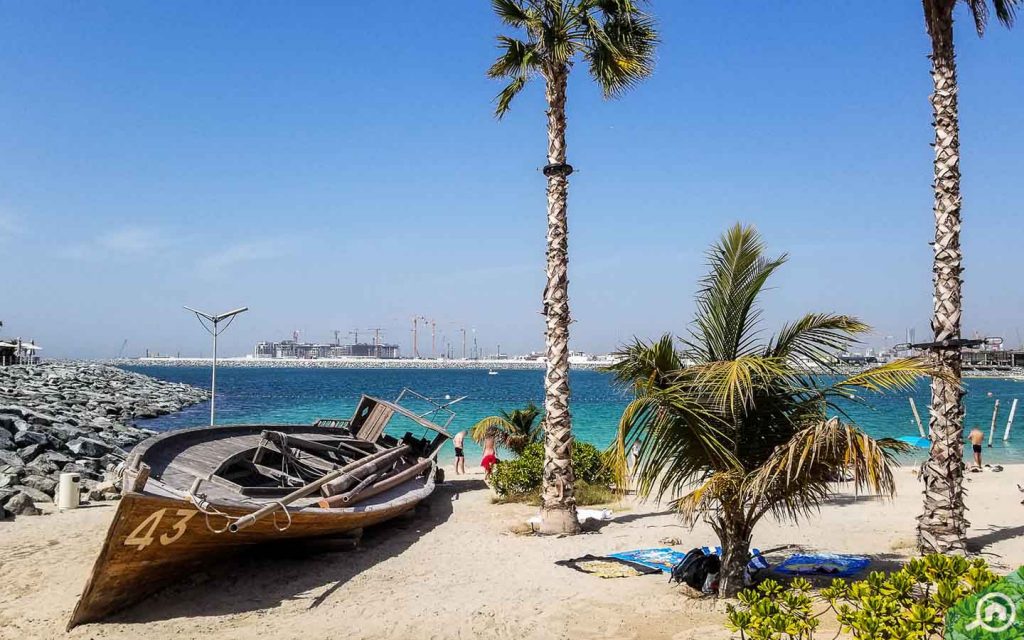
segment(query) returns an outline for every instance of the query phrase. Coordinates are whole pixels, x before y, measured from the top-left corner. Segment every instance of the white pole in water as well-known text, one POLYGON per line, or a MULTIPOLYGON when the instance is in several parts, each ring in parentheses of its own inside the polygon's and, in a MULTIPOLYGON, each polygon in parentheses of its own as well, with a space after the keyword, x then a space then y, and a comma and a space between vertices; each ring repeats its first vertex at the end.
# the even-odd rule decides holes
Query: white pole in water
POLYGON ((213 343, 213 355, 211 381, 211 395, 210 418, 210 426, 214 426, 215 420, 216 379, 217 353, 218 334, 216 330, 216 322, 214 322, 213 343))
POLYGON ((909 401, 919 432, 921 438, 927 438, 924 428, 915 403, 913 397, 908 397, 909 401))
POLYGON ((1018 399, 1015 398, 1012 403, 1007 424, 1003 440, 1008 441, 1010 437, 1011 429, 1017 407, 1018 399))
POLYGON ((220 333, 227 329, 234 317, 243 312, 248 311, 248 306, 217 315, 208 314, 186 306, 185 309, 195 314, 200 323, 213 337, 213 359, 212 364, 211 389, 210 426, 214 426, 215 422, 215 410, 216 376, 218 337, 220 333), (219 323, 225 320, 229 320, 228 324, 222 328, 218 328, 219 323), (212 324, 212 329, 203 322, 204 318, 212 324))
POLYGON ((988 442, 988 447, 992 447, 996 425, 998 411, 1000 400, 996 399, 995 401, 993 413, 991 422, 990 431, 988 442))

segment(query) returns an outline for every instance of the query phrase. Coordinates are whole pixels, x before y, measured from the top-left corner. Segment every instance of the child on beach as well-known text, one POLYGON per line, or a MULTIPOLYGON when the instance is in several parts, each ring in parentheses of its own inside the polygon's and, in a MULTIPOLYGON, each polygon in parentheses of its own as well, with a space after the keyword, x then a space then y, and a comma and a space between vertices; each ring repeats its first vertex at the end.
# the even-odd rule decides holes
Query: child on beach
POLYGON ((465 459, 463 446, 466 433, 464 429, 455 435, 453 439, 453 443, 455 451, 455 471, 456 475, 460 475, 465 474, 465 459))

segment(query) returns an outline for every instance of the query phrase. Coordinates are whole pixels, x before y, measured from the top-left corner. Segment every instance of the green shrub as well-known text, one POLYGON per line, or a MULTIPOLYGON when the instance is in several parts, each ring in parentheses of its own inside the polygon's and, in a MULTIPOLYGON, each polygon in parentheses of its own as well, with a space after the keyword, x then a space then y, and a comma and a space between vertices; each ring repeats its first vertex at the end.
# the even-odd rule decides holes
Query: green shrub
POLYGON ((859 640, 923 640, 942 637, 946 614, 957 602, 986 588, 998 579, 981 558, 969 561, 961 557, 936 554, 912 560, 900 570, 889 574, 874 571, 864 580, 850 583, 837 579, 815 597, 810 592, 810 583, 798 577, 786 588, 774 580, 766 580, 755 588, 743 591, 739 596, 739 606, 729 606, 727 627, 744 639, 759 640, 812 640, 820 615, 830 610, 835 612, 841 631, 859 640), (812 612, 816 603, 825 610, 816 614, 812 612))
MULTIPOLYGON (((542 481, 544 450, 542 443, 535 443, 527 446, 521 455, 510 460, 500 462, 491 474, 491 484, 497 494, 503 498, 527 495, 541 487, 542 481)), ((603 456, 597 448, 587 442, 573 442, 572 461, 575 476, 578 482, 597 487, 607 487, 611 481, 611 473, 604 462, 603 456)))
MULTIPOLYGON (((576 503, 578 507, 609 504, 617 501, 618 497, 614 491, 605 485, 593 485, 583 482, 577 482, 575 488, 576 503)), ((493 502, 497 504, 518 503, 534 506, 542 506, 541 489, 539 487, 524 493, 510 493, 493 498, 493 502)))

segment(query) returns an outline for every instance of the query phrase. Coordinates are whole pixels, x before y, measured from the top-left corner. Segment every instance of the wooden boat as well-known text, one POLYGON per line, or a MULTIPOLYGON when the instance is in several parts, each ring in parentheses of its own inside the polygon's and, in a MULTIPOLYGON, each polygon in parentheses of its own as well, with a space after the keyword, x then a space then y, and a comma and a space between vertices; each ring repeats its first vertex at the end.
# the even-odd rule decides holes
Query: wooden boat
POLYGON ((313 425, 246 425, 205 427, 168 432, 139 443, 126 460, 122 484, 122 497, 102 548, 67 628, 98 620, 163 588, 169 582, 228 553, 269 541, 336 536, 389 520, 410 510, 432 493, 436 482, 444 480, 435 463, 440 448, 449 437, 445 429, 454 416, 448 405, 436 405, 425 415, 399 404, 403 398, 431 402, 405 389, 394 403, 363 395, 351 419, 321 419, 313 425), (421 433, 394 436, 403 421, 421 433), (445 414, 444 428, 423 416, 445 414))

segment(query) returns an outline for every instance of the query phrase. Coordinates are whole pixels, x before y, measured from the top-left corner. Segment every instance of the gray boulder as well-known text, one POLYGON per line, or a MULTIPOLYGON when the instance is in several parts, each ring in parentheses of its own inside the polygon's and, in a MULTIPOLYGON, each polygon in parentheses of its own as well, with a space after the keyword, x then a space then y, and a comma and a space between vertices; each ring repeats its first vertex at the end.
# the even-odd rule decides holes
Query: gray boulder
POLYGON ((47 435, 38 431, 26 430, 24 431, 20 431, 14 435, 13 439, 16 445, 22 447, 34 444, 48 443, 47 435))
POLYGON ((39 456, 27 464, 24 471, 28 474, 37 475, 46 475, 53 474, 60 470, 60 465, 44 459, 44 454, 39 456))
POLYGON ((95 480, 101 477, 100 473, 93 469, 77 462, 72 462, 65 465, 61 471, 63 473, 77 473, 84 479, 91 479, 95 480))
POLYGON ((12 467, 21 468, 25 466, 25 462, 15 451, 8 451, 0 449, 0 465, 6 465, 12 467))
POLYGON ((55 490, 59 482, 51 477, 40 475, 27 475, 22 480, 21 485, 40 491, 50 497, 54 496, 55 490))
POLYGON ((68 463, 74 461, 74 458, 59 451, 47 451, 39 456, 36 461, 42 460, 56 464, 59 468, 68 463))
POLYGON ((52 498, 44 492, 38 489, 21 484, 20 485, 16 485, 12 488, 18 491, 29 496, 33 500, 37 502, 51 502, 52 498))
POLYGON ((93 438, 80 437, 68 442, 66 447, 76 455, 89 457, 98 458, 112 451, 111 446, 93 438))
POLYGON ((16 516, 21 515, 39 515, 43 512, 35 506, 33 498, 24 491, 16 494, 7 501, 3 508, 9 512, 16 516))
POLYGON ((0 490, 12 487, 18 485, 23 474, 20 470, 16 471, 12 471, 0 472, 0 490))
POLYGON ((10 433, 4 429, 0 429, 0 449, 9 450, 15 448, 15 444, 13 439, 10 433))
POLYGON ((41 444, 32 444, 18 450, 18 455, 27 463, 31 461, 43 453, 47 450, 47 445, 41 444))

